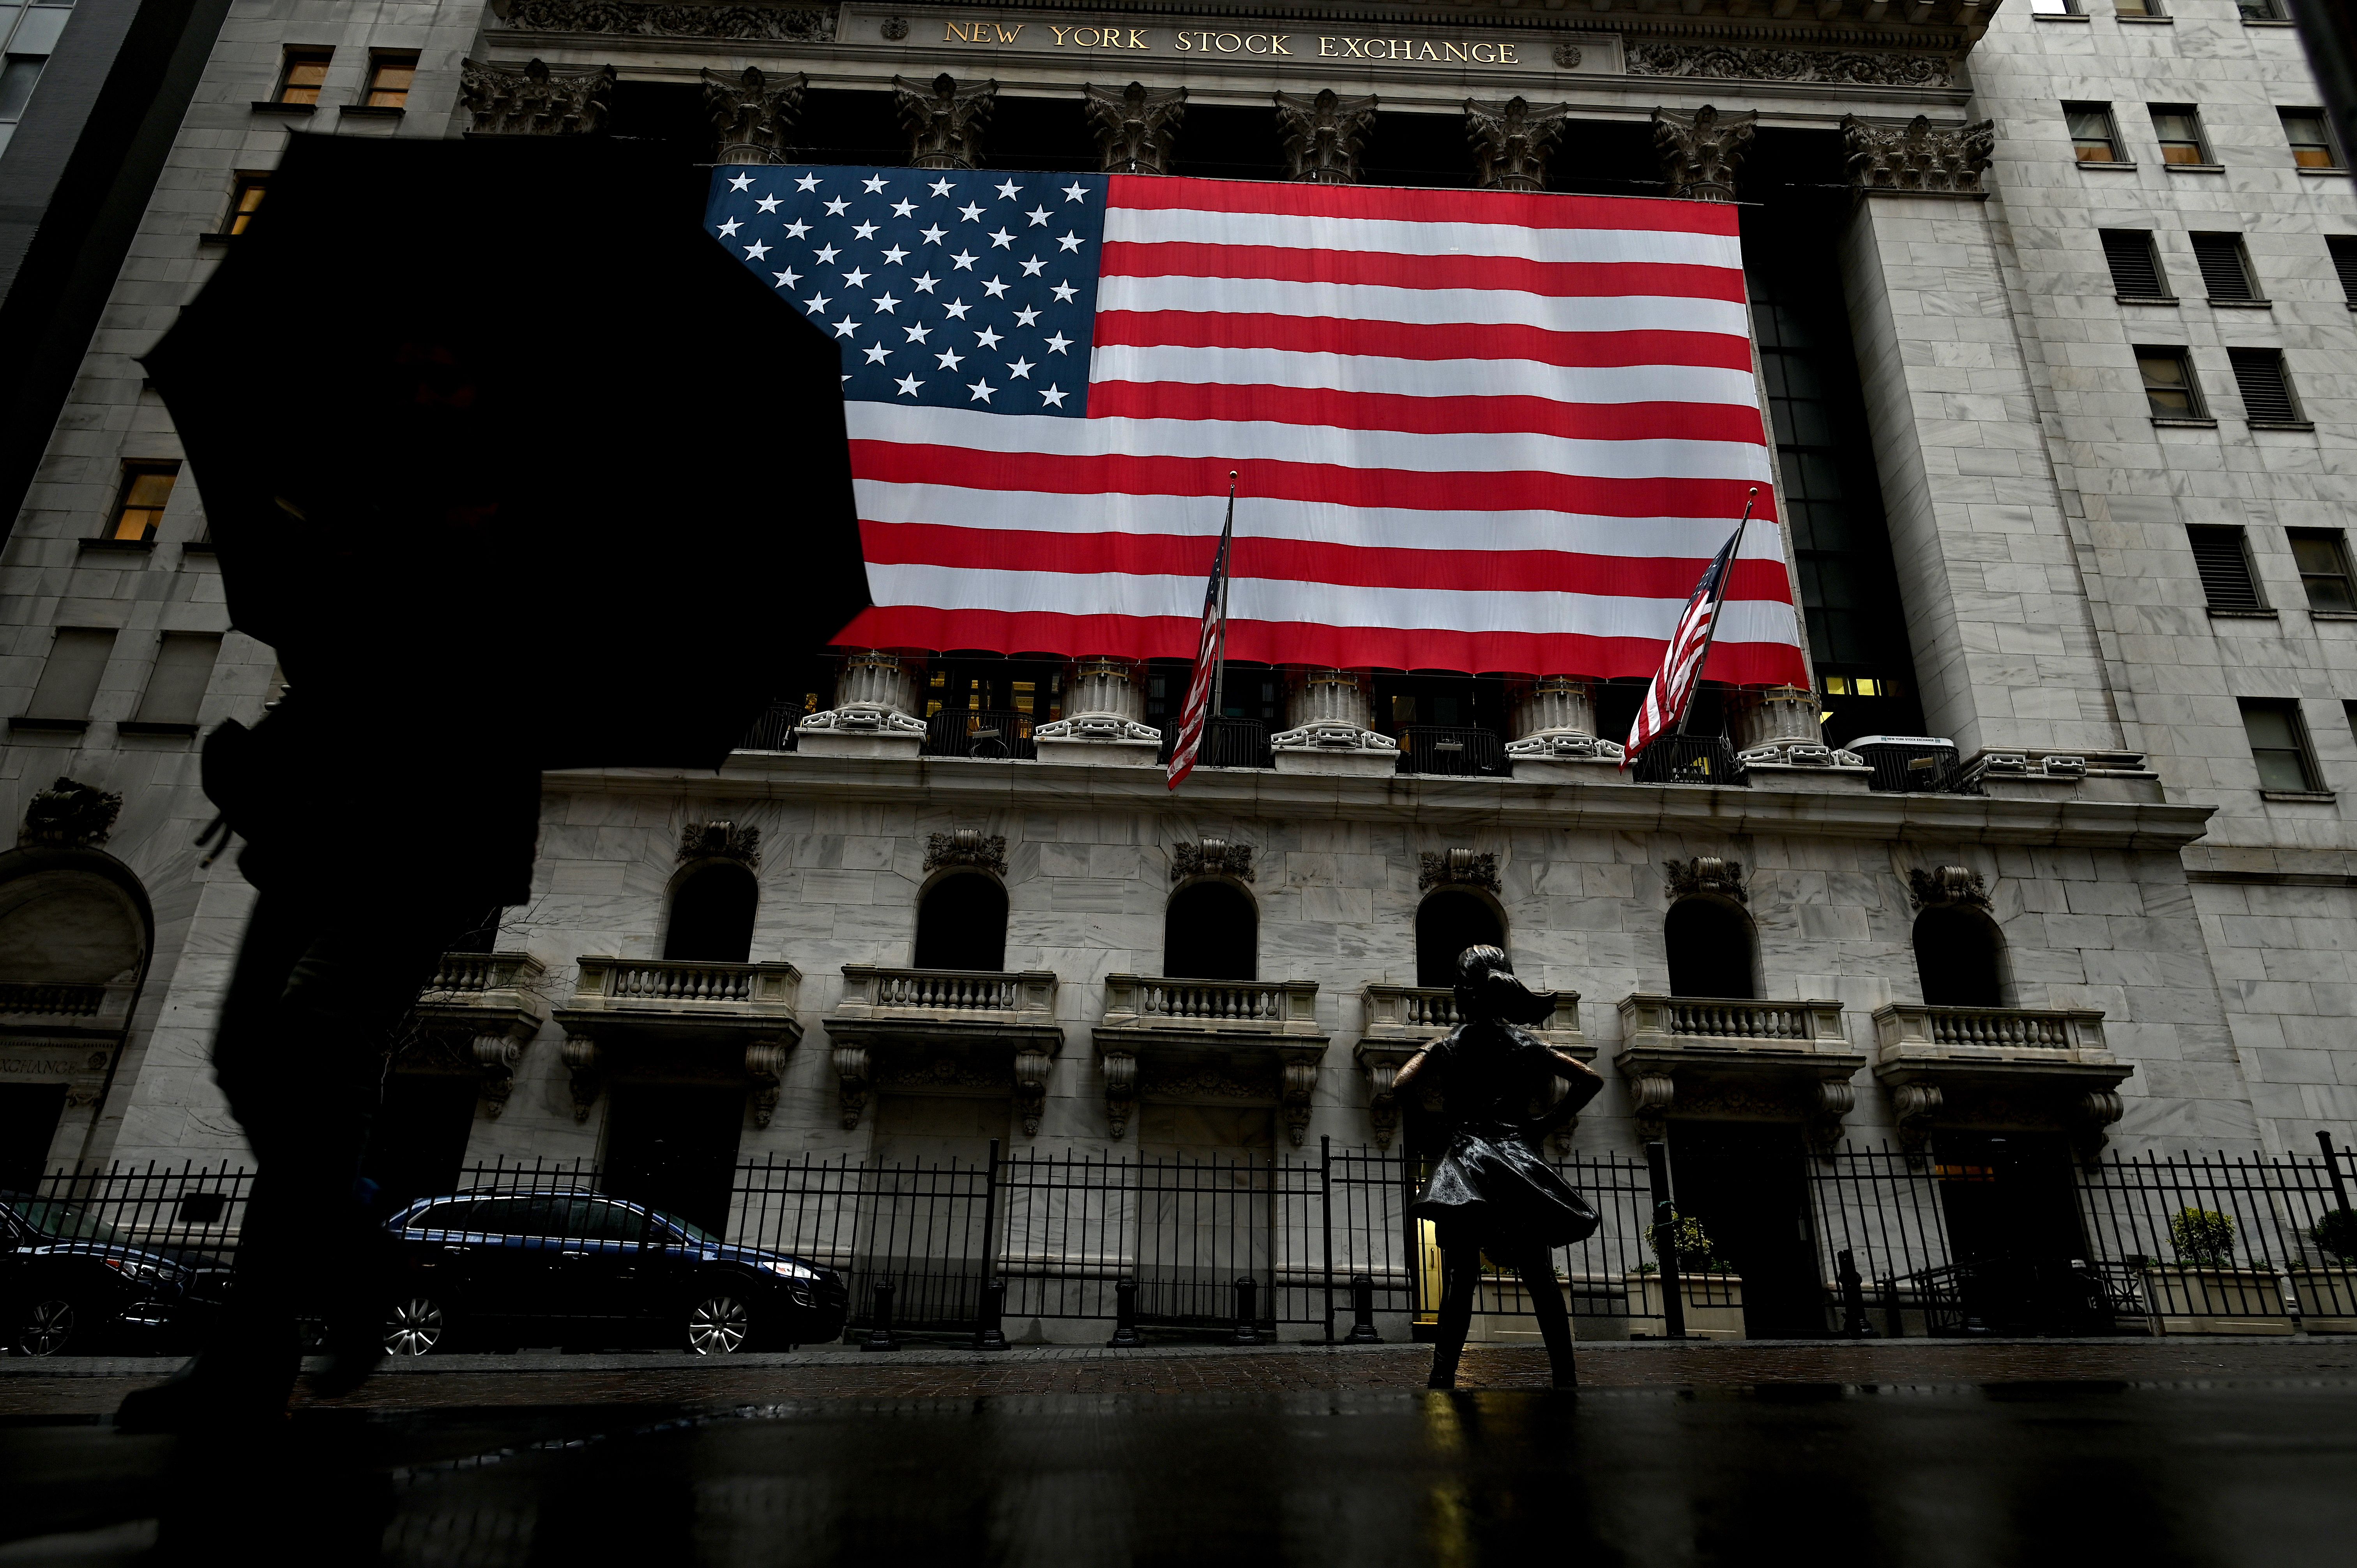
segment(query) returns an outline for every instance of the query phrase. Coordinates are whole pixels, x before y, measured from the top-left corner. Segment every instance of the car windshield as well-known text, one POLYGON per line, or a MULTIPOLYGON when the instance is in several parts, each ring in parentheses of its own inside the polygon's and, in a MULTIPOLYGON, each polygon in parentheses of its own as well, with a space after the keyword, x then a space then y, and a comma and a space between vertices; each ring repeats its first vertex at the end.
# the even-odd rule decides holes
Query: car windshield
POLYGON ((12 1206, 25 1224, 42 1234, 62 1240, 128 1244, 126 1239, 102 1221, 73 1207, 51 1200, 29 1199, 12 1202, 12 1206))
POLYGON ((689 1240, 699 1243, 719 1245, 722 1240, 700 1227, 666 1211, 650 1210, 656 1219, 683 1232, 689 1240))

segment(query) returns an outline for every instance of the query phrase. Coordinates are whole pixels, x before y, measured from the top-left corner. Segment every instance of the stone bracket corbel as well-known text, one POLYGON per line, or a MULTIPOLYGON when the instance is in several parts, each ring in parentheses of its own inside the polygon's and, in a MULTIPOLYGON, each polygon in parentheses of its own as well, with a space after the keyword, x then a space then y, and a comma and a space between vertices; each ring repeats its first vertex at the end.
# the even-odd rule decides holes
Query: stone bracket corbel
POLYGON ((1280 1068, 1280 1112, 1286 1122, 1292 1144, 1297 1148, 1304 1145, 1312 1107, 1312 1096, 1318 1076, 1319 1057, 1287 1055, 1283 1058, 1280 1068))
POLYGON ((1676 1088, 1674 1077, 1667 1071, 1655 1070, 1638 1073, 1629 1079, 1632 1115, 1639 1138, 1649 1142, 1663 1138, 1666 1133, 1666 1116, 1675 1098, 1676 1088))
POLYGON ((1934 1123, 1945 1102, 1943 1089, 1934 1083, 1912 1082, 1896 1086, 1889 1091, 1903 1150, 1910 1167, 1920 1169, 1924 1167, 1934 1123))
POLYGON ((2091 1170, 2099 1166, 2110 1127, 2122 1118, 2125 1109, 2122 1097, 2113 1090, 2093 1090, 2083 1094, 2073 1109, 2072 1144, 2083 1165, 2091 1170))
POLYGON ((834 1048, 832 1064, 837 1078, 842 1126, 846 1131, 856 1129, 868 1099, 871 1083, 869 1050, 864 1046, 838 1045, 834 1048))
POLYGON ((512 1092, 515 1070, 522 1058, 523 1042, 517 1040, 510 1031, 478 1034, 472 1043, 472 1054, 481 1076, 480 1094, 487 1103, 488 1114, 494 1120, 500 1116, 512 1092))
POLYGON ((1808 1112, 1808 1133, 1813 1147, 1822 1158, 1832 1159, 1841 1138, 1844 1120, 1856 1107, 1856 1090, 1847 1078, 1838 1079, 1822 1079, 1816 1081, 1808 1112))
POLYGON ((1047 1083, 1051 1069, 1052 1058, 1047 1051, 1036 1045, 1026 1044, 1017 1050, 1013 1064, 1015 1109, 1027 1136, 1038 1137, 1042 1117, 1047 1083))
POLYGON ((586 1122, 603 1088, 603 1073, 600 1054, 594 1039, 587 1035, 568 1034, 562 1047, 562 1059, 568 1071, 576 1122, 586 1122))
POLYGON ((754 1122, 757 1127, 769 1127, 780 1097, 781 1078, 790 1047, 774 1042, 763 1041, 748 1045, 745 1051, 745 1068, 748 1081, 748 1092, 754 1122))
POLYGON ((1111 1138, 1122 1139, 1135 1113, 1139 1062, 1134 1051, 1105 1052, 1102 1058, 1105 1087, 1105 1095, 1111 1138))

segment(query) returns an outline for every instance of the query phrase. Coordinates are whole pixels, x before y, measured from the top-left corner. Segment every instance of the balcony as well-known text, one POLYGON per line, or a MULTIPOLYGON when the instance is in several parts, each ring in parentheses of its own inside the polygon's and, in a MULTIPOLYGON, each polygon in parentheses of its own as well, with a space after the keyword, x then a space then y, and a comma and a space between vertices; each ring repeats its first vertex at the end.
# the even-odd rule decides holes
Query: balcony
POLYGON ((129 1013, 139 988, 130 982, 83 983, 37 982, 33 983, 0 983, 0 1037, 29 1036, 63 1039, 85 1036, 118 1038, 127 1026, 129 1013))
POLYGON ((2123 1114, 2117 1089, 2135 1070, 2107 1051, 2101 1010, 1979 1008, 1892 1004, 1875 1010, 1875 1074, 1890 1094, 1904 1145, 1920 1156, 1943 1115, 1960 1112, 1973 1123, 2059 1125, 2072 1134, 2083 1156, 2101 1150, 2108 1126, 2123 1114))
MULTIPOLYGON (((1268 743, 1268 729, 1264 722, 1253 719, 1218 717, 1207 719, 1197 754, 1197 767, 1273 769, 1275 765, 1268 743)), ((1178 726, 1175 719, 1166 722, 1157 753, 1157 764, 1167 767, 1177 746, 1178 726)))
POLYGON ((919 755, 930 757, 955 757, 984 760, 1037 760, 1038 755, 1031 715, 1017 710, 944 709, 925 721, 925 738, 919 755))
MULTIPOLYGON (((1362 991, 1363 1020, 1361 1037, 1353 1049, 1354 1058, 1372 1085, 1371 1116, 1378 1145, 1387 1147, 1400 1117, 1392 1085, 1400 1068, 1427 1043, 1447 1034, 1459 1022, 1454 989, 1371 984, 1362 991)), ((1592 1062, 1597 1050, 1586 1038, 1579 1023, 1579 993, 1553 992, 1555 1011, 1531 1031, 1545 1044, 1585 1062, 1592 1062)))
POLYGON ((1502 778, 1512 775, 1502 738, 1492 731, 1477 727, 1406 725, 1398 733, 1399 755, 1396 769, 1400 774, 1502 778))
POLYGON ((514 1072, 523 1052, 543 1025, 549 1010, 537 987, 545 972, 538 960, 521 952, 447 952, 415 1003, 419 1039, 405 1054, 411 1058, 438 1052, 452 1065, 470 1069, 480 1075, 482 1095, 492 1118, 500 1115, 511 1095, 514 1072))
POLYGON ((836 1010, 824 1019, 831 1040, 844 1129, 856 1130, 872 1090, 995 1097, 1011 1093, 1028 1135, 1037 1135, 1050 1063, 1060 1048, 1063 1032, 1056 1020, 1057 976, 1050 972, 980 972, 887 968, 856 963, 843 967, 844 991, 836 1010))
POLYGON ((1821 1144, 1837 1136, 1841 1121, 1856 1104, 1850 1079, 1867 1058, 1852 1047, 1845 1033, 1841 1004, 1832 1001, 1766 1001, 1633 993, 1620 1003, 1623 1045, 1618 1067, 1629 1083, 1638 1131, 1646 1139, 1663 1136, 1671 1112, 1798 1118, 1821 1144))
POLYGON ((582 956, 573 995, 552 1015, 565 1031, 565 1059, 572 1076, 576 1120, 585 1120, 606 1079, 617 1072, 743 1078, 748 1088, 757 1125, 767 1125, 775 1105, 785 1057, 798 1045, 803 1030, 795 1015, 801 974, 791 963, 735 963, 582 956))
POLYGON ((1199 980, 1120 974, 1105 977, 1105 1011, 1092 1038, 1104 1069, 1108 1115, 1114 1137, 1123 1137, 1141 1096, 1276 1106, 1297 1147, 1305 1140, 1312 1093, 1329 1037, 1318 1026, 1316 983, 1199 980))

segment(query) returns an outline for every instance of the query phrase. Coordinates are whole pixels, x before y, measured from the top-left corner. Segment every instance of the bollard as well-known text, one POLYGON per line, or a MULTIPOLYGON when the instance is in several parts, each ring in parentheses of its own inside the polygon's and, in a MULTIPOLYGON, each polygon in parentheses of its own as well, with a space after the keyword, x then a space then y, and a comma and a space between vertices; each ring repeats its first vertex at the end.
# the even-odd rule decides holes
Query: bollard
POLYGON ((1883 1279, 1880 1285, 1885 1313, 1886 1337, 1896 1339, 1905 1337, 1898 1278, 1892 1276, 1883 1279))
POLYGON ((1373 1344, 1382 1342, 1373 1324, 1373 1282, 1371 1274, 1354 1274, 1351 1280, 1353 1325, 1342 1343, 1351 1344, 1373 1344))
POLYGON ((1875 1333, 1868 1321, 1864 1293, 1864 1281, 1857 1266, 1853 1249, 1844 1248, 1838 1254, 1837 1279, 1841 1286, 1844 1314, 1843 1335, 1852 1337, 1873 1337, 1875 1333))
POLYGON ((1680 1340, 1686 1338, 1682 1285, 1679 1271, 1680 1257, 1675 1245, 1675 1213, 1670 1180, 1665 1141, 1652 1140, 1644 1144, 1653 1218, 1652 1237, 1663 1296, 1663 1338, 1680 1340))
POLYGON ((882 1282, 874 1288, 874 1321, 870 1333, 861 1345, 861 1350, 870 1352, 893 1352, 901 1348, 893 1329, 892 1316, 895 1287, 890 1282, 882 1282))
POLYGON ((1137 1286, 1135 1281, 1125 1279, 1115 1283, 1116 1325, 1114 1335, 1107 1342, 1108 1348, 1137 1348, 1143 1343, 1136 1326, 1136 1301, 1137 1286))
POLYGON ((1255 1301, 1256 1283, 1252 1277, 1241 1277, 1234 1282, 1235 1304, 1235 1326, 1232 1343, 1240 1346, 1257 1345, 1264 1342, 1256 1328, 1255 1301))
POLYGON ((1008 1348, 1003 1329, 1003 1316, 1007 1288, 1003 1281, 995 1281, 985 1285, 982 1293, 981 1316, 971 1348, 976 1351, 1003 1351, 1008 1348))

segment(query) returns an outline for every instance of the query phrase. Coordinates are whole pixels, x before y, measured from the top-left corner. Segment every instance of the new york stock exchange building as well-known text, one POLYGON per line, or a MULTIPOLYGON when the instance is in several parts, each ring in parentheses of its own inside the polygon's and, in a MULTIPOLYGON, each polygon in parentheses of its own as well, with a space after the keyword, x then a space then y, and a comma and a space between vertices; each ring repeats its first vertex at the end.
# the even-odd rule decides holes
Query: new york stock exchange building
MULTIPOLYGON (((718 772, 549 774, 533 893, 448 956, 390 1062, 370 1171, 390 1200, 529 1177, 620 1193, 854 1270, 856 1313, 897 1282, 901 1322, 963 1332, 992 1281, 1017 1337, 1102 1340, 1126 1281, 1140 1321, 1316 1335, 1368 1300, 1384 1338, 1431 1309, 1431 1244, 1404 1210, 1447 1112, 1392 1086, 1403 1061, 1453 1024, 1456 955, 1491 942, 1556 1006, 1536 1033, 1601 1071, 1608 1089, 1551 1147, 1606 1225, 1561 1263, 1583 1337, 1663 1331, 1655 1200, 1674 1186, 1688 1331, 1757 1336, 1997 1327, 2268 1331, 2357 1326, 2331 1211, 2356 1174, 2318 1140, 2357 1136, 2356 589, 2347 533, 2357 487, 2357 193, 2277 0, 1468 0, 1467 4, 718 5, 610 0, 235 0, 0 568, 14 849, 0 887, 0 1185, 138 1170, 157 1226, 221 1224, 244 1152, 205 1056, 251 891, 229 860, 200 865, 198 736, 272 696, 273 652, 228 624, 195 478, 136 361, 253 220, 289 136, 635 138, 710 193, 716 239, 843 345, 856 444, 904 453, 860 468, 876 628, 810 664, 718 772), (953 481, 1011 413, 1063 441, 1154 396, 1155 424, 1256 431, 1157 489, 1168 431, 1101 453, 1099 493, 1038 498, 953 481), (1688 592, 1738 517, 1749 472, 1760 489, 1707 681, 1684 727, 1626 768, 1621 745, 1688 592), (1240 471, 1228 659, 1194 772, 1166 783, 1230 468, 1240 471), (1507 551, 1446 649, 1418 639, 1426 555, 1507 551), (1620 437, 1666 402, 1746 453, 1659 500, 1665 443, 1620 437), (1193 287, 1250 249, 1265 314, 1184 328, 1193 287), (1527 470, 1555 465, 1656 498, 1580 517, 1527 470), (1394 392, 1341 402, 1318 367, 1366 353, 1405 367, 1394 392), (1318 485, 1308 427, 1349 420, 1361 465, 1318 485), (1496 238, 1552 229, 1595 247, 1566 261, 1496 238), (1171 214, 1253 212, 1196 245, 1171 214), (1718 274, 1672 301, 1633 274, 1718 274), (1503 424, 1423 411, 1489 401, 1503 424), (1017 577, 1037 614, 986 607, 1017 577), (1102 564, 1111 534, 1155 543, 1102 564)), ((733 519, 687 472, 629 572, 727 573, 733 519)), ((390 825, 358 822, 321 855, 397 856, 390 825)), ((516 607, 559 637, 597 637, 518 581, 516 607)), ((714 343, 711 370, 759 400, 762 372, 714 343)), ((597 374, 598 321, 546 354, 597 374)), ((1486 1333, 1529 1333, 1502 1285, 1486 1333)))

